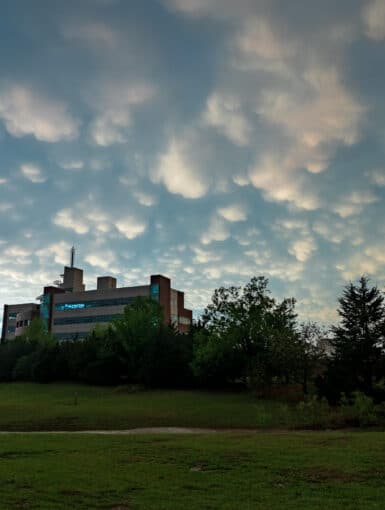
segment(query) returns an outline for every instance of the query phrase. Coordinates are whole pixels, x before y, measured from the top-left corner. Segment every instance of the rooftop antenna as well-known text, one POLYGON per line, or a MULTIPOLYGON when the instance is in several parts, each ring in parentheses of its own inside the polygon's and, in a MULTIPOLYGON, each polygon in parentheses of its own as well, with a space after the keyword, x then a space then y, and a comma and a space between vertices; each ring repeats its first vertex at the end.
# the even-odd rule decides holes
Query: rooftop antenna
POLYGON ((76 247, 72 246, 71 251, 71 266, 69 267, 73 268, 74 266, 75 249, 75 248, 76 247))

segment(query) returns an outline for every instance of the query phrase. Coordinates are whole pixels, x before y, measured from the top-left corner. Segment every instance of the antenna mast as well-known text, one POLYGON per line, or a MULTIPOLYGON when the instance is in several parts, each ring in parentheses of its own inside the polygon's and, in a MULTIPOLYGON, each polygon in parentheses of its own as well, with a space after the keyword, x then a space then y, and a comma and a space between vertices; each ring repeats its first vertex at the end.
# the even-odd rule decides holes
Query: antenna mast
POLYGON ((75 248, 76 247, 72 246, 71 251, 71 266, 69 267, 73 268, 74 266, 75 249, 75 248))

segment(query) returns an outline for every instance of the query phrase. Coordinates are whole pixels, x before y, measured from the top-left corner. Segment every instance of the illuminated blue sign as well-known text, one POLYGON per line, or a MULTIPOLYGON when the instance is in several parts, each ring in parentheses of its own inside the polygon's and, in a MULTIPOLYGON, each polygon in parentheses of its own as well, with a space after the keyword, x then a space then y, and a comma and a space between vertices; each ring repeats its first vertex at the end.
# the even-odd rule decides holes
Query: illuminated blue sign
POLYGON ((89 308, 93 308, 115 306, 130 305, 135 299, 135 297, 132 296, 128 297, 124 297, 103 299, 93 300, 82 302, 63 303, 59 303, 55 304, 55 310, 60 311, 65 311, 80 310, 89 308))
POLYGON ((60 304, 56 305, 56 309, 61 311, 68 310, 75 310, 82 309, 86 308, 86 305, 83 303, 66 303, 64 304, 60 304))

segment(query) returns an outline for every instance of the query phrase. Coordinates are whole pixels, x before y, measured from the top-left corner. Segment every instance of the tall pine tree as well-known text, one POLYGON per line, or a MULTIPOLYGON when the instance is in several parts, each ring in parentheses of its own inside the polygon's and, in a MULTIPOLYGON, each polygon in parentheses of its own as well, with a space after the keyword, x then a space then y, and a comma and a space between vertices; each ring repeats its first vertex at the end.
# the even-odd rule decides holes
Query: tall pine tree
POLYGON ((332 343, 335 349, 333 367, 339 374, 338 380, 343 378, 341 391, 360 390, 372 395, 374 382, 383 376, 381 368, 385 344, 385 317, 384 296, 376 286, 369 288, 369 278, 362 276, 357 285, 351 283, 346 286, 340 299, 338 312, 341 318, 340 324, 332 328, 333 336, 332 343))

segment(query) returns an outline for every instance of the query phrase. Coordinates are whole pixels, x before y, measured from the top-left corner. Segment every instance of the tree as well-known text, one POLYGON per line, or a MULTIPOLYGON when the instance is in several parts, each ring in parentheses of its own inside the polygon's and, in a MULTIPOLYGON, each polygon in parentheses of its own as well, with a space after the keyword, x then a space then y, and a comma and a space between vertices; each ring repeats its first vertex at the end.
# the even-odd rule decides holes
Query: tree
POLYGON ((216 370, 219 370, 218 362, 221 358, 223 365, 229 365, 229 359, 233 357, 239 362, 239 354, 242 354, 243 366, 241 372, 241 376, 245 381, 254 385, 270 385, 273 380, 283 380, 288 383, 293 373, 299 346, 297 342, 295 304, 295 299, 285 299, 278 304, 271 296, 268 287, 268 279, 261 276, 252 278, 248 284, 242 289, 238 287, 222 288, 215 290, 212 301, 205 310, 201 319, 209 333, 209 340, 207 346, 200 342, 195 352, 195 361, 200 360, 201 367, 204 360, 217 363, 216 370))
POLYGON ((322 343, 325 338, 327 333, 325 329, 321 328, 317 323, 308 321, 310 322, 301 323, 299 331, 299 341, 301 346, 300 353, 300 368, 302 375, 302 381, 303 391, 305 395, 308 394, 308 385, 310 377, 316 375, 316 372, 320 372, 326 359, 325 351, 322 343))
POLYGON ((164 325, 163 311, 159 302, 142 297, 137 299, 130 305, 125 308, 123 316, 112 322, 110 339, 114 353, 122 359, 125 367, 124 375, 128 381, 153 386, 183 386, 191 383, 191 373, 189 365, 192 356, 191 335, 179 335, 173 327, 164 325))
POLYGON ((37 347, 52 346, 56 343, 54 336, 47 331, 44 322, 41 318, 38 317, 33 319, 27 327, 24 332, 20 337, 23 340, 37 347))
POLYGON ((14 369, 19 359, 22 357, 30 355, 35 350, 35 346, 17 337, 13 340, 8 341, 0 345, 0 381, 11 381, 14 377, 14 369))
POLYGON ((121 383, 121 378, 125 371, 125 365, 121 350, 117 349, 117 344, 112 326, 103 324, 104 325, 97 324, 89 334, 85 340, 81 342, 81 349, 76 348, 76 343, 74 344, 75 358, 72 354, 69 366, 72 371, 77 372, 79 378, 88 383, 102 385, 115 385, 121 383))
POLYGON ((135 299, 133 303, 125 308, 123 316, 112 322, 111 326, 114 338, 117 344, 117 348, 121 351, 125 360, 126 368, 126 376, 133 382, 142 382, 142 372, 146 363, 146 357, 148 353, 149 347, 153 340, 160 335, 163 325, 163 314, 161 306, 158 302, 144 297, 140 297, 135 299))
POLYGON ((243 353, 235 347, 233 338, 229 335, 224 335, 220 338, 213 332, 203 329, 193 331, 193 358, 191 364, 191 369, 199 384, 204 386, 215 387, 224 387, 244 377, 245 362, 243 353))
POLYGON ((383 375, 381 368, 385 344, 385 317, 384 296, 376 286, 369 287, 369 279, 363 275, 357 284, 351 283, 345 287, 342 295, 339 299, 338 313, 341 318, 340 324, 332 328, 333 338, 331 342, 334 348, 334 355, 332 364, 330 368, 331 375, 340 380, 340 391, 348 392, 359 390, 372 395, 374 383, 380 379, 383 375), (338 378, 334 372, 338 372, 338 378))

